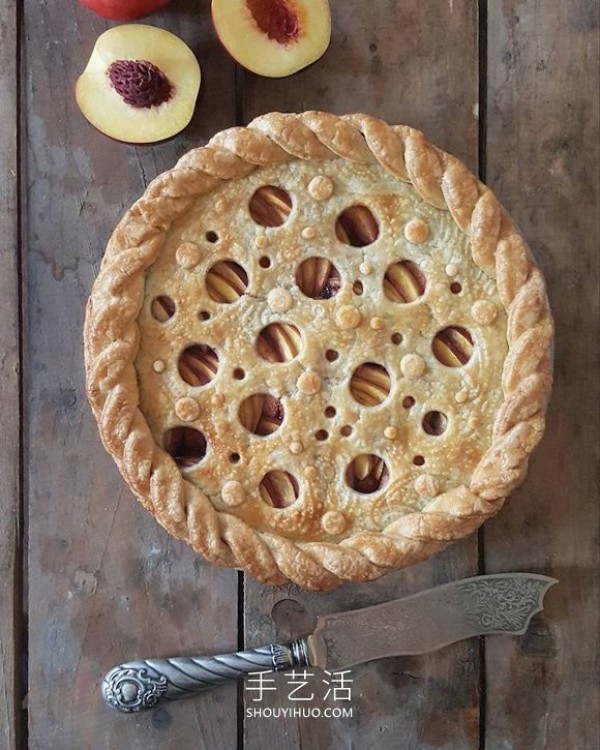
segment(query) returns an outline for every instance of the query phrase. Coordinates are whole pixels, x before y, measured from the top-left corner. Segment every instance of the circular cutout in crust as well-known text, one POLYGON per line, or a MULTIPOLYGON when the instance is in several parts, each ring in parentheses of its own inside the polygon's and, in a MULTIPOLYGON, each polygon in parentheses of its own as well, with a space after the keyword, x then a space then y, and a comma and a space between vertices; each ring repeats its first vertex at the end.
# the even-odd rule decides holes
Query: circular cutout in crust
POLYGON ((183 156, 176 168, 156 179, 114 232, 88 306, 85 330, 87 392, 104 441, 133 491, 169 531, 217 564, 241 567, 262 581, 277 584, 290 580, 306 588, 324 591, 348 580, 364 581, 422 560, 477 528, 524 478, 528 459, 543 433, 545 408, 551 385, 550 347, 554 330, 543 279, 519 233, 494 196, 462 163, 428 143, 420 132, 365 116, 309 112, 298 115, 270 114, 216 136, 206 146, 183 156), (281 321, 281 311, 269 308, 268 293, 273 287, 287 289, 285 323, 296 328, 303 344, 285 366, 260 356, 255 345, 262 330, 281 321), (219 378, 199 389, 176 377, 178 356, 192 340, 218 351, 219 378), (348 380, 360 362, 385 362, 390 391, 376 409, 354 400, 348 380), (339 274, 335 295, 304 295, 297 286, 296 270, 307 257, 324 258, 339 274), (164 436, 173 426, 175 402, 189 398, 191 389, 197 406, 187 427, 206 439, 205 455, 180 430, 165 447, 164 436), (360 470, 348 484, 348 466, 371 455, 374 475, 385 465, 377 491, 360 493, 360 470), (239 406, 254 394, 285 393, 285 417, 254 400, 240 423, 239 406), (177 265, 176 248, 189 241, 208 248, 191 270, 177 265), (216 298, 208 293, 202 279, 221 261, 220 274, 216 298), (306 187, 316 178, 331 186, 326 199, 316 202, 306 187), (259 222, 248 212, 252 199, 263 186, 278 186, 283 192, 260 192, 259 222), (176 313, 168 320, 171 306, 151 309, 153 299, 177 299, 176 313), (424 475, 436 477, 436 495, 421 492, 424 475), (460 294, 447 277, 450 266, 459 270, 460 294), (421 226, 418 241, 405 237, 405 226, 421 226), (244 247, 243 274, 233 267, 229 252, 240 258, 244 247), (243 380, 219 376, 237 368, 247 374, 243 380), (206 245, 207 232, 214 232, 219 241, 206 245), (261 482, 267 476, 269 503, 261 482), (235 504, 227 492, 236 486, 235 504), (398 217, 388 226, 384 216, 398 217))

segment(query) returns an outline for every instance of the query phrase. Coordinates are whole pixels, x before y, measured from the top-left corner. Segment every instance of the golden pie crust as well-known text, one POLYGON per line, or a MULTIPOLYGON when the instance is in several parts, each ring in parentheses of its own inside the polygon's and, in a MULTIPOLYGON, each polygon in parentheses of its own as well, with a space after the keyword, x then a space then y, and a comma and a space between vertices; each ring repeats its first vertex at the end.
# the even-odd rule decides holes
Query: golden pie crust
POLYGON ((103 441, 135 495, 166 529, 215 564, 241 568, 267 584, 294 583, 313 590, 328 590, 346 581, 364 581, 428 558, 453 540, 469 534, 501 507, 506 496, 524 479, 529 456, 543 435, 545 406, 550 391, 553 326, 543 278, 520 234, 494 195, 460 161, 428 143, 421 132, 365 116, 307 113, 262 115, 245 128, 228 129, 183 157, 174 169, 158 177, 123 218, 111 238, 88 304, 85 328, 87 390, 103 441))

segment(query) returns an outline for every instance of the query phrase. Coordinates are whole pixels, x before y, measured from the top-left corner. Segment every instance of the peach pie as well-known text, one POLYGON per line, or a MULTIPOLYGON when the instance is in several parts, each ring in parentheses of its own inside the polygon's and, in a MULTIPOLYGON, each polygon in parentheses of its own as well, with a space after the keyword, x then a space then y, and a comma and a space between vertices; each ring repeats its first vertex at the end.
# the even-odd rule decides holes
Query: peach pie
POLYGON ((85 338, 88 393, 104 443, 133 492, 164 527, 214 563, 243 569, 265 583, 289 582, 321 591, 348 581, 364 581, 420 561, 472 531, 501 507, 506 496, 524 479, 530 454, 542 436, 551 378, 552 321, 542 276, 520 234, 494 195, 458 160, 430 144, 420 132, 365 116, 308 113, 262 115, 245 128, 226 129, 155 180, 120 222, 110 241, 88 305, 85 338))

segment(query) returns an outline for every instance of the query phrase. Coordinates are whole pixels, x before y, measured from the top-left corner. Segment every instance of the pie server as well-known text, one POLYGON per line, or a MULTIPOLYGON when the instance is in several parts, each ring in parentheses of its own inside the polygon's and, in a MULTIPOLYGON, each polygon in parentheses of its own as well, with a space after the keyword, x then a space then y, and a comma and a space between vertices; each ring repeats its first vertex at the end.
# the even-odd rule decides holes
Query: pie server
POLYGON ((542 575, 523 573, 477 576, 446 584, 403 598, 361 609, 321 616, 313 633, 286 644, 271 644, 245 651, 224 655, 137 660, 120 665, 106 674, 102 686, 103 697, 108 704, 126 713, 136 712, 153 707, 164 701, 187 697, 230 679, 236 679, 256 672, 293 670, 298 667, 316 667, 329 670, 342 670, 359 663, 391 656, 423 654, 470 637, 491 634, 524 634, 534 614, 542 610, 544 594, 558 580, 542 575))

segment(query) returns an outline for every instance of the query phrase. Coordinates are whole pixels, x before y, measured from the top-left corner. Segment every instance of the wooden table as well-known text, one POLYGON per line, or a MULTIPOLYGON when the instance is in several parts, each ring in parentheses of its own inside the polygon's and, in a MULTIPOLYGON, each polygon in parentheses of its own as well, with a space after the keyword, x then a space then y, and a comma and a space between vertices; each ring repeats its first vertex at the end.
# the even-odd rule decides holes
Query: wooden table
MULTIPOLYGON (((598 3, 593 0, 402 0, 333 0, 333 36, 330 50, 318 64, 290 79, 268 80, 238 70, 215 37, 206 1, 178 0, 148 21, 179 33, 198 54, 205 77, 195 118, 184 134, 163 145, 136 148, 110 141, 87 124, 74 105, 73 87, 97 36, 109 25, 73 0, 0 0, 0 156, 3 169, 0 190, 0 425, 0 749, 193 748, 263 750, 282 748, 593 750, 600 747, 598 684, 599 611, 598 414, 598 283, 599 221, 598 3), (190 148, 204 143, 214 132, 272 110, 299 110, 364 111, 423 129, 433 141, 461 158, 495 189, 521 227, 547 277, 557 325, 556 380, 546 436, 534 458, 525 484, 479 535, 456 544, 430 562, 367 585, 347 585, 331 593, 313 596, 291 587, 267 588, 233 571, 211 567, 162 531, 134 500, 103 449, 84 392, 81 332, 85 303, 111 228, 148 182, 190 148), (353 669, 352 719, 248 718, 252 694, 235 684, 146 715, 126 718, 101 704, 98 688, 102 673, 117 662, 139 656, 224 651, 296 634, 319 612, 367 605, 477 572, 531 570, 560 578, 526 637, 464 642, 425 657, 376 662, 353 669)), ((288 706, 283 682, 264 705, 288 706)))

